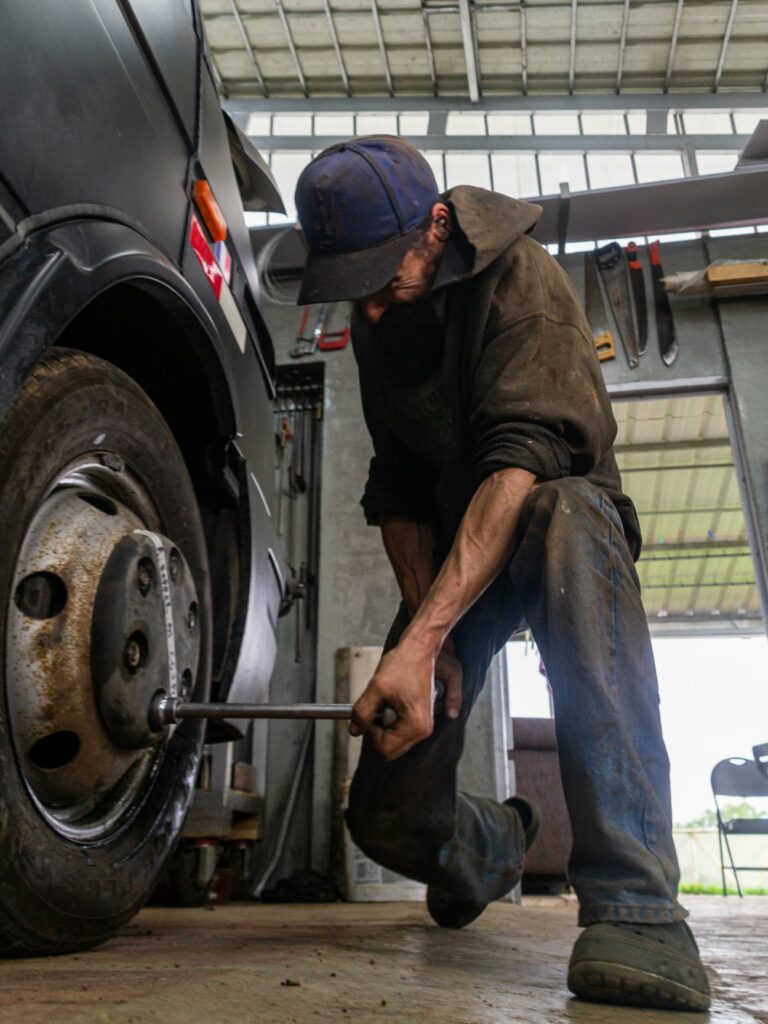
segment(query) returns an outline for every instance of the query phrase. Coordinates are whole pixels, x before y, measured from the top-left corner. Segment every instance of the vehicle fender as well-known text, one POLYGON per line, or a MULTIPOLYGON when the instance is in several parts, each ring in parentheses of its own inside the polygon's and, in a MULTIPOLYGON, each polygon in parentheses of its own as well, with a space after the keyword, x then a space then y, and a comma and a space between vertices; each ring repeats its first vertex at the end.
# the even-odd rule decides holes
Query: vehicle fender
MULTIPOLYGON (((45 349, 56 343, 71 322, 101 294, 119 283, 138 283, 163 292, 176 315, 195 323, 198 352, 211 370, 211 380, 217 378, 227 386, 216 388, 216 410, 222 438, 235 437, 252 419, 251 409, 238 409, 238 394, 245 394, 234 377, 234 365, 214 321, 197 293, 172 262, 127 224, 92 219, 54 225, 30 234, 0 266, 0 424, 45 349)), ((281 599, 276 564, 284 571, 284 559, 253 491, 250 471, 239 493, 250 528, 246 533, 242 554, 244 571, 238 632, 238 652, 219 688, 219 700, 235 692, 241 701, 256 690, 263 694, 271 674, 275 652, 273 630, 281 599)))

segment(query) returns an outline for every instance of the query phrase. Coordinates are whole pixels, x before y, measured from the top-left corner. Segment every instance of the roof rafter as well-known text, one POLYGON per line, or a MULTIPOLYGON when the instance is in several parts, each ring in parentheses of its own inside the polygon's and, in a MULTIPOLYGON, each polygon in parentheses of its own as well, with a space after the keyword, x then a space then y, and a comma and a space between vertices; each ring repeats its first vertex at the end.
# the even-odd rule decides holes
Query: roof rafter
POLYGON ((333 45, 346 95, 351 97, 351 88, 345 64, 343 58, 329 0, 323 0, 323 6, 326 16, 333 45))
POLYGON ((663 90, 665 94, 668 93, 675 59, 681 21, 683 12, 684 0, 678 0, 670 46, 663 90))
POLYGON ((269 92, 264 79, 257 60, 240 11, 236 0, 229 0, 232 15, 235 20, 245 48, 250 58, 256 74, 257 81, 264 97, 269 97, 269 92))
POLYGON ((308 98, 309 94, 307 85, 289 25, 286 11, 283 4, 283 0, 275 0, 277 11, 282 23, 288 45, 294 64, 297 76, 304 96, 308 98))
POLYGON ((381 56, 389 95, 394 97, 394 89, 392 77, 384 39, 380 15, 377 0, 370 0, 373 19, 379 48, 381 56))
POLYGON ((732 0, 724 34, 714 80, 712 87, 712 92, 716 93, 718 91, 723 71, 734 22, 738 6, 739 0, 732 0))
POLYGON ((476 42, 473 19, 469 0, 459 0, 459 14, 462 38, 467 74, 468 87, 470 102, 477 103, 480 98, 480 87, 476 51, 476 42))
MULTIPOLYGON (((521 48, 521 80, 523 96, 528 94, 528 65, 527 42, 527 24, 525 0, 521 0, 519 7, 521 48)), ((768 75, 765 82, 768 86, 768 75)))
POLYGON ((621 93, 623 72, 630 8, 630 0, 624 0, 624 5, 620 38, 616 81, 615 90, 616 94, 621 93))

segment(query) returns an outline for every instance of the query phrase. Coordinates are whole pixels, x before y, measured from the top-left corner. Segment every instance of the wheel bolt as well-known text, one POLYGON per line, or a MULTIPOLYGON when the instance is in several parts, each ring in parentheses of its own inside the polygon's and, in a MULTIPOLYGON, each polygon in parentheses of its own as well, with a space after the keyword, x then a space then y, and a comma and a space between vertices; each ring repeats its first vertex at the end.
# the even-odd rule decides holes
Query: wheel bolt
POLYGON ((170 576, 172 581, 176 582, 179 575, 180 565, 178 553, 175 550, 171 552, 168 563, 170 576))
POLYGON ((126 643, 124 654, 124 659, 126 667, 130 670, 136 670, 139 666, 141 662, 141 649, 139 643, 133 639, 129 639, 126 643))
POLYGON ((151 574, 149 569, 146 565, 140 564, 138 569, 137 580, 139 590, 144 596, 148 592, 151 584, 151 574))
POLYGON ((187 620, 187 625, 190 630, 194 630, 197 623, 197 613, 195 605, 191 605, 189 610, 187 620))

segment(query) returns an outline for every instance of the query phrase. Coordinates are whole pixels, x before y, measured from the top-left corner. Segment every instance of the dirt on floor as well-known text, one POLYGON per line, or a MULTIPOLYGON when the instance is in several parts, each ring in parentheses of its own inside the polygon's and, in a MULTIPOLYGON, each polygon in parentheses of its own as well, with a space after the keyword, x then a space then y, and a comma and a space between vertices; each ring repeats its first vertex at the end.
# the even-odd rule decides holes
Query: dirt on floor
POLYGON ((571 998, 565 983, 568 955, 578 933, 574 901, 555 897, 527 899, 523 906, 495 903, 470 927, 460 932, 435 928, 421 904, 262 905, 254 903, 190 910, 152 908, 144 911, 117 937, 91 953, 0 963, 0 1024, 209 1024, 322 1024, 555 1024, 649 1024, 711 1021, 715 1024, 768 1024, 768 898, 687 897, 692 924, 713 980, 714 1002, 710 1015, 630 1010, 587 1004, 571 998))

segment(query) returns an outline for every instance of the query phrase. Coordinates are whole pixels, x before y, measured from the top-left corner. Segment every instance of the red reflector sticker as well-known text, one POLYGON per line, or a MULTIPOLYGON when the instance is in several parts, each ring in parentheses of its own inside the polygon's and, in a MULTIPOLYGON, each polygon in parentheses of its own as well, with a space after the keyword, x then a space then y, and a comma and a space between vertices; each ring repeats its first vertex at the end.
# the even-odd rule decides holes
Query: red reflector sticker
POLYGON ((193 216, 191 220, 189 237, 190 243, 217 298, 220 299, 222 289, 223 275, 215 259, 208 242, 197 219, 193 216))

